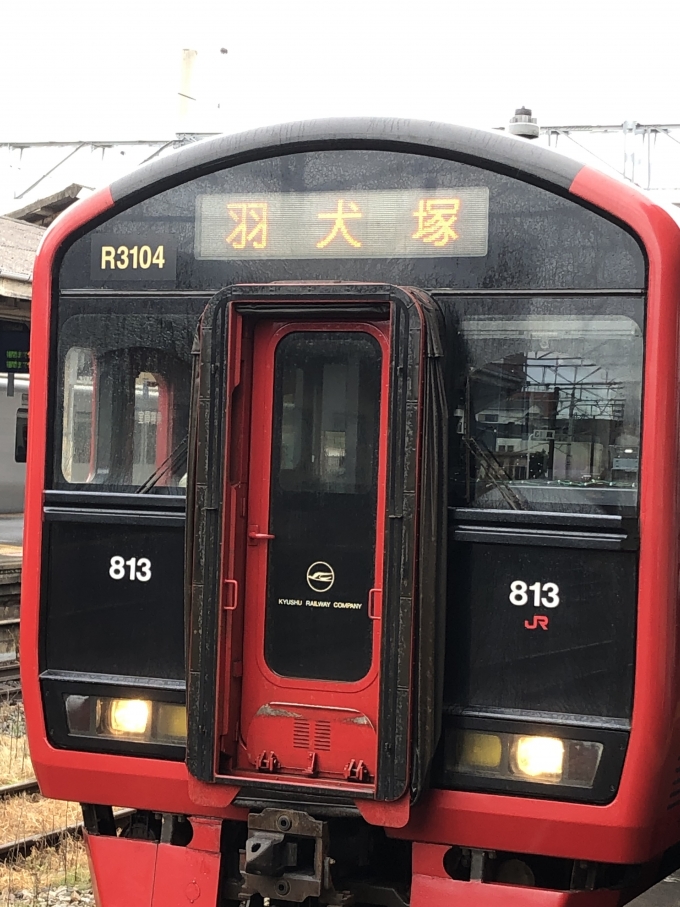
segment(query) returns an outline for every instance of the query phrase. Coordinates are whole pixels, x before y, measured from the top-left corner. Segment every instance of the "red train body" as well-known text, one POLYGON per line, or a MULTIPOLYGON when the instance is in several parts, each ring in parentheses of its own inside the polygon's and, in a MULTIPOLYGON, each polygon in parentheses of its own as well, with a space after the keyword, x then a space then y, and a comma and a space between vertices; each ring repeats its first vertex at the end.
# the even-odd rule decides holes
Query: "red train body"
POLYGON ((22 682, 32 759, 44 795, 83 802, 94 882, 100 907, 296 903, 616 905, 624 903, 680 863, 680 689, 678 641, 678 319, 680 235, 671 217, 634 189, 526 143, 462 129, 414 123, 329 121, 216 139, 142 169, 68 210, 46 234, 34 272, 28 477, 22 601, 22 682), (135 835, 115 836, 113 804, 139 810, 135 835))

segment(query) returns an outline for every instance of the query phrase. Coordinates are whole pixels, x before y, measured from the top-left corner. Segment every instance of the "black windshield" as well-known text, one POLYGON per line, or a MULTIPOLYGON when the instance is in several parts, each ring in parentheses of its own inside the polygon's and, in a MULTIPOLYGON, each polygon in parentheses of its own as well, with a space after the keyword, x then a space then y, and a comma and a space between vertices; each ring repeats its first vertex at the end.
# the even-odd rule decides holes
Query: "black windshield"
POLYGON ((54 488, 105 491, 185 494, 192 342, 202 301, 95 300, 61 301, 58 348, 59 354, 53 484, 54 488))
POLYGON ((448 304, 452 372, 453 460, 454 503, 465 506, 496 509, 635 514, 638 494, 643 341, 641 300, 613 298, 580 300, 551 299, 469 300, 448 304))

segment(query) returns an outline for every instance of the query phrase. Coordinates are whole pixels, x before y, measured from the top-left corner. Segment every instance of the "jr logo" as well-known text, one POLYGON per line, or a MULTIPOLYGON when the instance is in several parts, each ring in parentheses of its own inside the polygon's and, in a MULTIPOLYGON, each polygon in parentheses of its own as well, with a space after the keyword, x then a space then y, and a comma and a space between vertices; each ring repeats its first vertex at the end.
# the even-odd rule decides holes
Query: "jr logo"
POLYGON ((544 615, 534 615, 532 623, 528 620, 524 622, 524 626, 526 629, 533 630, 540 628, 544 630, 548 630, 549 622, 549 618, 544 615))

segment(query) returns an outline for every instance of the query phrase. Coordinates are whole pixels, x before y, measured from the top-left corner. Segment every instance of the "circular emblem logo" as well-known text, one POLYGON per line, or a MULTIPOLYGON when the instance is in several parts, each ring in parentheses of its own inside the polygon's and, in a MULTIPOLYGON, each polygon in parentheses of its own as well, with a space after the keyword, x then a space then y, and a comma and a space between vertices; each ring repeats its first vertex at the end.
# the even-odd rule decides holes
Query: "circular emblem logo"
POLYGON ((306 577, 308 585, 314 592, 321 593, 327 592, 333 586, 335 579, 335 575, 331 566, 325 562, 318 561, 311 564, 307 571, 306 577))

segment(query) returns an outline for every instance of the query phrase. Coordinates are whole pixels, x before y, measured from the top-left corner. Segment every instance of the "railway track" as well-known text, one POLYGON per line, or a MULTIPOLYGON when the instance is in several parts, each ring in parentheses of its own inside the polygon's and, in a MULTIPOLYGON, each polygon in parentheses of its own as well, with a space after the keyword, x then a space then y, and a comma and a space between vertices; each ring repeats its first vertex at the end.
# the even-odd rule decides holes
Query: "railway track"
MULTIPOLYGON (((48 832, 34 834, 5 843, 0 843, 0 862, 6 862, 21 856, 26 856, 35 848, 56 846, 68 836, 77 837, 82 835, 83 823, 80 822, 59 827, 48 832)), ((0 786, 0 801, 24 794, 31 794, 40 792, 37 780, 34 778, 12 784, 0 786)), ((135 812, 135 809, 122 809, 114 813, 114 818, 118 828, 123 828, 135 812)))
POLYGON ((22 695, 19 666, 15 665, 10 669, 4 670, 0 667, 0 700, 14 702, 21 699, 22 695))
MULTIPOLYGON (((77 837, 81 836, 84 826, 82 821, 74 824, 60 827, 49 832, 32 835, 9 842, 0 845, 0 862, 7 862, 21 856, 27 856, 33 849, 41 847, 53 847, 59 844, 68 836, 77 837)), ((132 809, 125 809, 114 813, 114 818, 118 828, 124 827, 130 818, 136 811, 132 809)))
POLYGON ((11 784, 0 786, 0 800, 4 800, 25 793, 40 793, 37 779, 33 778, 11 784))
POLYGON ((0 542, 0 696, 7 695, 14 699, 21 696, 19 670, 19 620, 22 562, 21 549, 14 545, 5 545, 0 542))
MULTIPOLYGON (((20 624, 19 616, 6 618, 0 618, 0 696, 20 697, 21 693, 20 682, 19 653, 19 628, 20 624)), ((15 607, 18 611, 18 601, 15 607)))

